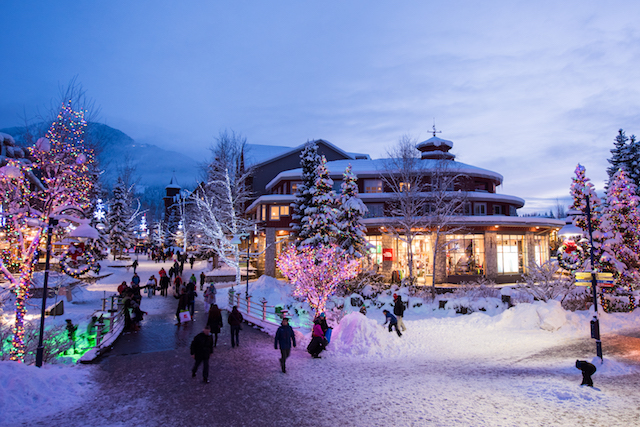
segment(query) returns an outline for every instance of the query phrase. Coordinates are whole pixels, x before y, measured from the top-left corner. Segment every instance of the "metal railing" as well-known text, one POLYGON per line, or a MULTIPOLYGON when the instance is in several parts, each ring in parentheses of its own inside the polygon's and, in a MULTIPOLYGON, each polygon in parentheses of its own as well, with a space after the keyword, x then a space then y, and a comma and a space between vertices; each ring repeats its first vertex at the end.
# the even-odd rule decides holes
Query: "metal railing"
POLYGON ((229 307, 237 306, 239 311, 247 316, 279 327, 284 317, 290 318, 289 323, 292 327, 296 328, 304 325, 300 324, 292 320, 289 315, 288 310, 283 307, 268 305, 268 301, 263 298, 259 300, 253 300, 250 295, 247 299, 240 293, 236 293, 234 289, 229 289, 229 307))
POLYGON ((101 310, 95 312, 94 316, 98 316, 98 320, 95 324, 96 328, 96 347, 100 347, 102 340, 106 335, 115 330, 120 323, 124 323, 124 304, 122 298, 115 294, 107 297, 102 298, 102 306, 101 310), (107 311, 107 300, 110 300, 110 307, 107 311))

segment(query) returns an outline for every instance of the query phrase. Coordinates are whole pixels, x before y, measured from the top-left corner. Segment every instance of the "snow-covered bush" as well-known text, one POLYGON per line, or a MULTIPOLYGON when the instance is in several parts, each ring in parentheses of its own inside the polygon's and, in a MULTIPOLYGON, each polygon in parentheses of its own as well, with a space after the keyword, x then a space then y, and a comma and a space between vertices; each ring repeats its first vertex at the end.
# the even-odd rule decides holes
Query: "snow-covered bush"
POLYGON ((496 283, 493 281, 482 277, 472 282, 462 282, 459 287, 455 290, 454 295, 461 297, 466 297, 471 299, 486 298, 498 298, 500 294, 500 289, 496 287, 496 283))
POLYGON ((546 301, 558 299, 561 301, 574 289, 574 278, 565 276, 559 273, 559 266, 557 261, 550 260, 539 266, 534 263, 530 265, 527 273, 522 275, 525 282, 520 284, 520 288, 532 296, 535 300, 546 301))

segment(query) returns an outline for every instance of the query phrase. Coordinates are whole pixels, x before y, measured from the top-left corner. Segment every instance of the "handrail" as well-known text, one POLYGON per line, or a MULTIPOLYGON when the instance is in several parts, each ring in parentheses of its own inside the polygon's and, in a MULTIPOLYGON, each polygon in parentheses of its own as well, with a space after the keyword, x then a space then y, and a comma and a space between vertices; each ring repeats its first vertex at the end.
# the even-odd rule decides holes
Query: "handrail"
POLYGON ((284 317, 288 317, 291 326, 296 327, 305 326, 294 321, 288 316, 288 310, 282 308, 278 313, 276 310, 277 306, 267 305, 268 301, 264 298, 259 301, 253 301, 251 295, 247 299, 240 293, 236 293, 233 288, 229 290, 229 307, 237 306, 239 311, 251 317, 276 326, 280 326, 281 322, 284 317))

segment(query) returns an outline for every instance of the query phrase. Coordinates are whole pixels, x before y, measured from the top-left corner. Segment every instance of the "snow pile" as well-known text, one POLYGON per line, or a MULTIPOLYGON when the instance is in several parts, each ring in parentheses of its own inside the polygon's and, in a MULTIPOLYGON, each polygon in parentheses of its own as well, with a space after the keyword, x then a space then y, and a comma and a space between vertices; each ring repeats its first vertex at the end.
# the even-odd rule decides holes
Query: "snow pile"
POLYGON ((396 334, 389 334, 387 330, 383 328, 374 320, 370 319, 358 312, 354 312, 345 316, 333 331, 329 348, 332 353, 336 353, 342 355, 377 355, 384 352, 393 350, 394 342, 398 338, 396 334))
POLYGON ((249 288, 249 292, 252 297, 252 301, 259 301, 263 298, 267 300, 269 305, 276 306, 280 305, 281 306, 291 303, 292 297, 291 299, 292 287, 288 282, 282 281, 269 276, 263 275, 254 282, 250 283, 249 288))
POLYGON ((30 419, 35 419, 69 409, 76 406, 87 398, 88 392, 93 389, 91 381, 91 368, 86 366, 67 366, 45 365, 41 368, 8 361, 0 361, 0 412, 2 416, 0 420, 0 425, 14 425, 16 419, 25 419, 25 415, 30 419))

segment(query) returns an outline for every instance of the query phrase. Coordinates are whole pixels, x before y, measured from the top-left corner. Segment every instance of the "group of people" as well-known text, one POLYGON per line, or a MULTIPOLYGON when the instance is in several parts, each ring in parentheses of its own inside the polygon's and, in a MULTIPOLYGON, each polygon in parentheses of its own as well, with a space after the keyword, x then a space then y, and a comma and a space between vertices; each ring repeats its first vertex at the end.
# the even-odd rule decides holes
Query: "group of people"
POLYGON ((129 286, 125 280, 118 286, 117 290, 122 300, 124 307, 125 330, 131 331, 135 331, 139 330, 141 322, 146 312, 142 311, 140 307, 142 298, 141 292, 143 288, 148 288, 148 285, 140 287, 140 278, 135 272, 129 286))

